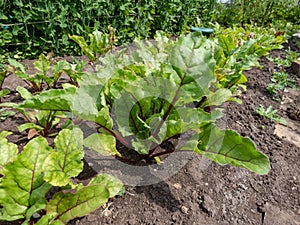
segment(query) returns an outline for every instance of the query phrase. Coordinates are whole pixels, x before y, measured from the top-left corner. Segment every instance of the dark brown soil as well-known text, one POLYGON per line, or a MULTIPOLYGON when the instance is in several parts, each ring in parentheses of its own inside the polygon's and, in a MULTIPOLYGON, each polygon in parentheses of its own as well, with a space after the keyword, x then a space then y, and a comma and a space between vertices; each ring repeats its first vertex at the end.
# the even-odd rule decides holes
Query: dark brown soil
MULTIPOLYGON (((281 105, 281 101, 276 100, 265 90, 275 69, 285 71, 292 75, 290 68, 276 68, 276 65, 262 57, 261 61, 262 69, 255 68, 245 73, 248 79, 247 91, 238 96, 243 100, 243 104, 229 103, 225 111, 226 128, 235 130, 244 136, 250 137, 256 144, 257 148, 268 156, 271 162, 271 170, 268 175, 260 176, 243 169, 230 166, 220 166, 205 159, 195 153, 188 162, 179 172, 168 179, 148 186, 126 186, 126 191, 123 196, 112 199, 105 206, 100 208, 86 217, 76 219, 70 222, 69 225, 98 225, 102 224, 155 225, 175 224, 194 225, 214 225, 218 224, 227 225, 237 224, 270 225, 300 225, 299 181, 300 177, 300 147, 288 141, 286 137, 280 138, 274 134, 276 125, 275 123, 257 114, 254 110, 261 104, 265 107, 271 105, 278 110, 278 114, 296 127, 292 130, 299 136, 299 127, 300 121, 299 114, 293 112, 299 111, 299 94, 285 105, 281 105)), ((16 123, 22 122, 22 117, 10 119, 0 123, 0 130, 8 129, 14 132, 13 138, 16 142, 25 135, 15 131, 16 123)), ((86 166, 86 171, 78 178, 85 179, 94 172, 86 166)), ((283 49, 269 53, 274 57, 283 55, 283 49)), ((276 98, 283 98, 290 93, 282 91, 276 98)), ((1 225, 5 225, 13 223, 0 222, 1 225)), ((300 81, 294 76, 297 81, 298 89, 300 81)))

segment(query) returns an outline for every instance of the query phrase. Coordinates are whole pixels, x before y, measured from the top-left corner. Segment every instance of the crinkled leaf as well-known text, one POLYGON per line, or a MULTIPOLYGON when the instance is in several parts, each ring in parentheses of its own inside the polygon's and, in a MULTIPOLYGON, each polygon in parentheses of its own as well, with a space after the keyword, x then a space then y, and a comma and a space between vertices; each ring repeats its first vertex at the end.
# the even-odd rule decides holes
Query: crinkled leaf
POLYGON ((236 166, 242 167, 247 169, 258 174, 267 174, 270 169, 270 163, 268 157, 262 153, 256 150, 254 143, 248 138, 242 137, 234 131, 230 130, 220 130, 214 125, 207 125, 203 130, 202 134, 200 134, 199 138, 198 149, 195 151, 205 156, 213 161, 218 163, 222 165, 230 164, 236 166))
MULTIPOLYGON (((0 184, 0 203, 4 208, 0 210, 8 217, 4 219, 12 218, 9 220, 15 220, 19 218, 24 218, 25 215, 28 209, 36 204, 40 201, 45 198, 45 194, 49 191, 51 185, 44 181, 42 167, 47 157, 50 154, 51 150, 45 138, 37 137, 28 143, 24 148, 23 152, 11 163, 5 166, 4 175, 0 184)), ((0 221, 3 217, 0 213, 0 221)))
POLYGON ((182 125, 182 129, 181 132, 184 132, 190 129, 193 130, 197 131, 201 131, 202 127, 208 123, 214 122, 217 119, 221 118, 222 114, 221 110, 218 109, 214 110, 210 113, 205 112, 201 109, 197 108, 180 108, 176 111, 179 113, 182 125))
MULTIPOLYGON (((212 56, 212 43, 197 32, 189 35, 185 37, 181 37, 178 42, 170 53, 170 63, 173 68, 176 72, 180 79, 180 85, 184 86, 190 83, 196 83, 198 87, 193 90, 199 94, 197 94, 199 98, 203 96, 208 94, 208 88, 210 83, 215 80, 214 69, 215 61, 212 56)), ((190 88, 190 92, 192 91, 190 88)))
POLYGON ((97 133, 93 134, 84 139, 84 146, 85 146, 91 150, 95 151, 105 156, 113 155, 117 155, 120 156, 120 154, 117 150, 116 147, 116 139, 112 136, 108 134, 100 134, 97 133))
MULTIPOLYGON (((47 214, 44 220, 48 220, 49 221, 51 217, 55 219, 53 222, 57 221, 57 222, 65 224, 72 219, 84 216, 92 212, 108 201, 109 198, 124 192, 124 187, 120 180, 115 177, 111 175, 105 174, 99 174, 89 182, 88 186, 80 186, 75 190, 65 190, 61 192, 56 193, 48 204, 46 210, 47 210, 47 214)), ((39 225, 45 224, 44 222, 39 225)), ((54 222, 49 224, 55 224, 54 222)))
POLYGON ((70 178, 77 176, 81 172, 83 168, 83 164, 82 160, 83 156, 83 135, 81 130, 77 128, 73 130, 65 129, 60 132, 55 139, 54 142, 55 147, 53 152, 47 157, 44 163, 43 169, 45 174, 43 179, 48 182, 54 186, 64 186, 70 183, 70 178))
POLYGON ((72 106, 72 112, 76 115, 83 119, 96 122, 98 124, 106 127, 111 129, 112 127, 112 121, 108 107, 106 105, 102 92, 103 86, 101 85, 87 85, 80 88, 78 89, 74 98, 74 100, 72 106))
POLYGON ((62 72, 66 70, 71 70, 72 68, 70 64, 71 63, 69 63, 65 60, 61 60, 57 62, 52 66, 52 71, 54 75, 54 80, 57 80, 62 72))
POLYGON ((101 56, 110 50, 110 41, 108 35, 96 30, 91 34, 89 35, 91 43, 90 44, 90 48, 94 50, 92 51, 99 53, 101 56))

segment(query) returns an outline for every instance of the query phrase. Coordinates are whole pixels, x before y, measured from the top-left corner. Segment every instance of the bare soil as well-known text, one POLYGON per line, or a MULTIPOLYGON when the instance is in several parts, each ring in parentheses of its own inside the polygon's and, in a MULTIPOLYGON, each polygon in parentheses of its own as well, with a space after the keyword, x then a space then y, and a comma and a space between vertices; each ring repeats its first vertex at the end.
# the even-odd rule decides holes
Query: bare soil
MULTIPOLYGON (((74 219, 68 225, 98 225, 102 224, 127 225, 214 225, 218 224, 225 225, 241 224, 254 225, 300 225, 299 185, 300 175, 300 155, 299 138, 300 120, 299 116, 300 106, 299 91, 287 90, 280 93, 276 96, 277 100, 266 91, 267 86, 274 70, 282 70, 290 74, 296 81, 299 89, 300 79, 292 74, 291 68, 279 68, 264 57, 260 61, 262 68, 253 68, 245 73, 248 79, 247 91, 241 93, 242 104, 232 103, 227 104, 225 112, 226 127, 235 130, 243 136, 249 136, 256 144, 257 148, 268 156, 271 162, 271 170, 268 175, 260 176, 243 169, 230 166, 220 166, 205 159, 198 155, 194 154, 187 163, 179 172, 168 179, 152 185, 144 186, 126 186, 126 191, 124 195, 110 200, 107 204, 86 217, 74 219), (275 135, 276 123, 258 115, 254 110, 261 104, 265 107, 271 105, 278 110, 278 114, 287 120, 288 124, 284 126, 289 131, 281 135, 275 135), (290 135, 294 135, 291 141, 290 135)), ((16 126, 24 121, 22 117, 18 115, 0 123, 0 130, 8 130, 13 131, 14 135, 10 136, 10 140, 22 146, 27 134, 17 132, 16 126)), ((86 164, 85 170, 77 179, 87 179, 95 174, 95 171, 86 164)), ((9 77, 4 85, 11 88, 16 85, 26 85, 9 77)), ((283 56, 283 50, 277 50, 270 53, 272 57, 283 56)), ((20 223, 14 223, 0 222, 1 225, 14 224, 20 223)), ((15 96, 15 101, 20 101, 19 97, 15 96)))

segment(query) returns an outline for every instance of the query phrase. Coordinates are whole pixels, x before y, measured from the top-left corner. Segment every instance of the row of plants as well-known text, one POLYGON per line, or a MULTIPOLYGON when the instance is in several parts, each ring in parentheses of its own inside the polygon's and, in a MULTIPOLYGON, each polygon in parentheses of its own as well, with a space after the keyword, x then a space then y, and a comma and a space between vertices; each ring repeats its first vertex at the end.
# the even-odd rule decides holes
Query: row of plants
POLYGON ((172 154, 176 151, 192 151, 202 155, 221 165, 229 164, 247 169, 258 174, 266 174, 270 169, 269 159, 256 149, 255 145, 248 137, 243 137, 231 130, 221 130, 218 126, 218 121, 222 116, 222 104, 229 101, 239 101, 237 97, 241 85, 247 81, 242 72, 258 64, 258 59, 269 51, 280 47, 285 38, 274 30, 269 31, 250 26, 246 28, 223 29, 215 27, 216 35, 208 39, 198 32, 181 36, 175 41, 158 32, 154 42, 135 40, 136 50, 131 51, 121 50, 111 53, 113 33, 105 34, 96 31, 89 35, 89 41, 77 35, 69 36, 79 45, 89 58, 93 71, 85 71, 85 62, 70 63, 65 60, 54 62, 42 54, 34 64, 37 74, 27 74, 25 66, 11 58, 6 69, 25 81, 30 88, 17 87, 16 91, 24 100, 20 103, 7 101, 6 92, 2 93, 3 101, 0 105, 0 109, 8 109, 21 113, 27 122, 18 127, 19 131, 25 133, 30 141, 18 152, 17 146, 5 139, 11 134, 5 130, 0 133, 0 153, 2 157, 0 163, 0 220, 11 221, 21 219, 24 224, 67 224, 68 220, 88 214, 106 202, 109 198, 124 192, 123 185, 117 178, 104 174, 99 174, 84 185, 74 179, 83 169, 84 147, 105 156, 113 156, 128 163, 144 160, 159 163, 164 155, 172 154), (93 123, 97 129, 94 133, 85 136, 76 121, 88 121, 93 123), (170 147, 170 140, 182 138, 181 145, 170 147), (128 149, 129 155, 120 153, 117 143, 128 149), (69 82, 61 83, 60 78, 63 74, 69 77, 69 82), (54 145, 48 145, 47 138, 54 135, 54 145), (130 154, 139 154, 139 159, 131 159, 130 154), (60 123, 59 134, 57 130, 60 123))
POLYGON ((0 1, 0 62, 10 57, 19 58, 35 58, 42 53, 53 51, 58 55, 69 54, 80 54, 80 48, 68 39, 68 34, 82 35, 85 39, 93 30, 100 30, 108 34, 110 25, 115 28, 118 39, 116 43, 119 45, 130 42, 136 37, 143 38, 153 38, 157 29, 173 35, 178 35, 185 32, 192 26, 207 26, 211 23, 218 23, 222 25, 230 26, 238 21, 243 26, 248 23, 267 25, 271 23, 284 24, 288 22, 297 23, 300 8, 296 0, 280 1, 275 0, 259 1, 240 0, 228 1, 224 3, 214 0, 181 1, 177 0, 167 1, 142 0, 138 1, 127 0, 123 1, 108 0, 98 1, 85 0, 69 1, 47 1, 35 0, 30 2, 22 0, 0 1))

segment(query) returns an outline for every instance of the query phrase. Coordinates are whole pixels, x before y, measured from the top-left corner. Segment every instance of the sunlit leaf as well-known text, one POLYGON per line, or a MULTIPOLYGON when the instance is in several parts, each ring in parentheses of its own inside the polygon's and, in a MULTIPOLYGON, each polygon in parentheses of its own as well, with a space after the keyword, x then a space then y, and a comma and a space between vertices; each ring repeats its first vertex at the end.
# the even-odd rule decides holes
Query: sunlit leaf
POLYGON ((44 163, 43 169, 45 174, 43 179, 54 186, 64 186, 70 183, 70 178, 78 175, 82 171, 83 167, 83 161, 82 163, 83 155, 83 136, 82 131, 77 128, 73 130, 66 129, 62 130, 55 138, 54 143, 55 147, 53 152, 47 157, 44 163))

